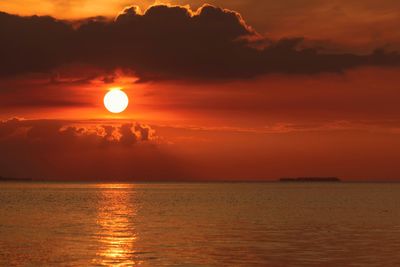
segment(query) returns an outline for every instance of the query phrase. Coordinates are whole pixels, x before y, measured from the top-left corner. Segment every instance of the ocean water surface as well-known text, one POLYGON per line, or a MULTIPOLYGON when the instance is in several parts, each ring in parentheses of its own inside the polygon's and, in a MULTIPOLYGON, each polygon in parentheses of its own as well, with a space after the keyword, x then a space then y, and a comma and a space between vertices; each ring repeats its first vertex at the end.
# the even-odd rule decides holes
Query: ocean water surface
POLYGON ((134 184, 82 183, 8 183, 0 183, 0 266, 400 266, 400 184, 380 183, 233 183, 142 183, 134 184))

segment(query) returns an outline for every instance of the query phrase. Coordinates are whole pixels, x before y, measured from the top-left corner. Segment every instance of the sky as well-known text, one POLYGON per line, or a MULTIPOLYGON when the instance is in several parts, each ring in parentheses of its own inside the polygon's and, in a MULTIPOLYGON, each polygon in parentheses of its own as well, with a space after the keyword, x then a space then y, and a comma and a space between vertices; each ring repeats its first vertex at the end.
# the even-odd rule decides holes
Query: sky
POLYGON ((0 119, 0 176, 56 180, 114 180, 167 181, 275 180, 281 177, 320 176, 337 176, 346 180, 400 180, 399 158, 400 140, 400 35, 399 31, 400 3, 396 1, 323 1, 319 0, 259 1, 252 0, 212 1, 121 1, 53 0, 5 1, 0 2, 0 119), (121 87, 131 100, 126 111, 118 114, 108 113, 103 104, 104 94, 114 87, 121 87))

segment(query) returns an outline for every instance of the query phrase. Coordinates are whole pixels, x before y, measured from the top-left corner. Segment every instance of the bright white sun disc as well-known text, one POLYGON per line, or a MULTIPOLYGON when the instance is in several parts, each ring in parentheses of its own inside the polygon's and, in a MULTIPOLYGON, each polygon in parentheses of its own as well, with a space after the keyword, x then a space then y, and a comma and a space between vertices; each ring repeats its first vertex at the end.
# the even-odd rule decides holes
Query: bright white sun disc
POLYGON ((107 110, 113 113, 118 113, 122 112, 127 108, 129 101, 128 96, 123 91, 118 88, 114 88, 116 89, 112 89, 108 92, 106 94, 104 97, 104 104, 107 110))

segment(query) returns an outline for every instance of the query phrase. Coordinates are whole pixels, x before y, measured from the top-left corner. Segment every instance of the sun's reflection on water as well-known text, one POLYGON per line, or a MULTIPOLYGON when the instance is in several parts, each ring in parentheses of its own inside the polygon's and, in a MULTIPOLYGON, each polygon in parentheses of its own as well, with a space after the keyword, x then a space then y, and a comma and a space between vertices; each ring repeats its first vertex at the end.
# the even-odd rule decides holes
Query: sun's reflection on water
POLYGON ((97 223, 99 231, 96 235, 97 240, 99 243, 98 250, 96 254, 96 258, 91 263, 102 266, 136 266, 142 263, 138 257, 138 253, 135 249, 135 244, 138 238, 134 222, 137 211, 137 206, 134 200, 134 185, 128 184, 104 184, 99 186, 99 199, 97 207, 97 223))

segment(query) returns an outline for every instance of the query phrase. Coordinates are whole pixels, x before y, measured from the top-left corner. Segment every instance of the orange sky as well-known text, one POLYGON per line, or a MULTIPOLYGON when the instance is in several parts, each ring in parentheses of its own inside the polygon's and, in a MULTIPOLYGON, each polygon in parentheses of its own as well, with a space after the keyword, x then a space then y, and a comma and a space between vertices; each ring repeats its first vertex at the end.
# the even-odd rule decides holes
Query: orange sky
MULTIPOLYGON (((328 59, 315 59, 314 54, 305 52, 300 57, 312 55, 299 66, 291 61, 296 55, 293 48, 277 48, 273 53, 288 53, 293 56, 281 58, 277 65, 261 66, 259 62, 239 61, 250 64, 248 68, 229 68, 236 60, 226 65, 206 62, 206 68, 200 56, 195 63, 187 64, 191 59, 178 54, 187 52, 176 48, 186 39, 170 42, 171 35, 154 37, 156 51, 140 58, 131 66, 131 57, 125 60, 116 52, 114 62, 103 54, 108 48, 108 44, 98 48, 84 38, 80 43, 99 55, 97 60, 78 54, 86 62, 67 62, 57 56, 65 52, 50 42, 49 48, 56 47, 56 56, 50 53, 50 67, 38 64, 38 69, 29 70, 37 61, 33 55, 23 72, 16 65, 15 70, 4 65, 0 69, 0 148, 4 151, 0 166, 0 176, 8 176, 56 179, 223 180, 268 180, 289 176, 337 176, 351 180, 400 180, 399 157, 400 111, 399 100, 400 68, 396 54, 378 55, 356 58, 383 46, 389 51, 397 51, 400 39, 397 33, 400 4, 394 1, 383 1, 379 6, 373 1, 364 1, 362 5, 357 1, 313 1, 257 2, 249 1, 212 1, 211 3, 235 10, 241 14, 248 25, 254 28, 263 43, 276 38, 299 36, 304 37, 301 47, 323 47, 323 51, 331 53, 328 59), (122 87, 131 100, 127 111, 117 115, 110 114, 102 104, 104 94, 114 86, 122 87), (347 52, 337 61, 335 54, 347 52)), ((2 1, 0 8, 4 12, 23 15, 46 14, 65 19, 75 19, 100 15, 114 17, 127 5, 128 1, 73 1, 2 1)), ((223 24, 220 30, 234 33, 248 29, 234 24, 230 30, 223 24)), ((168 26, 178 22, 167 16, 154 20, 168 26)), ((190 4, 196 8, 204 3, 197 1, 188 2, 177 1, 173 4, 190 4)), ((211 18, 203 31, 215 29, 211 18)), ((139 3, 143 11, 152 1, 143 1, 139 3)), ((180 35, 187 28, 181 27, 171 33, 180 35)), ((232 17, 227 16, 223 22, 232 25, 232 17)), ((121 43, 115 47, 132 51, 121 43)), ((239 50, 244 59, 248 55, 246 50, 239 50)), ((199 40, 207 45, 210 36, 199 40)), ((158 30, 151 23, 148 31, 158 30)), ((140 43, 137 48, 148 52, 140 43)), ((209 54, 213 53, 214 46, 210 45, 209 54)), ((193 48, 188 54, 200 51, 193 48)), ((238 48, 233 46, 234 56, 238 48)), ((61 31, 61 27, 50 30, 61 31)), ((220 43, 227 50, 226 43, 220 43)))

